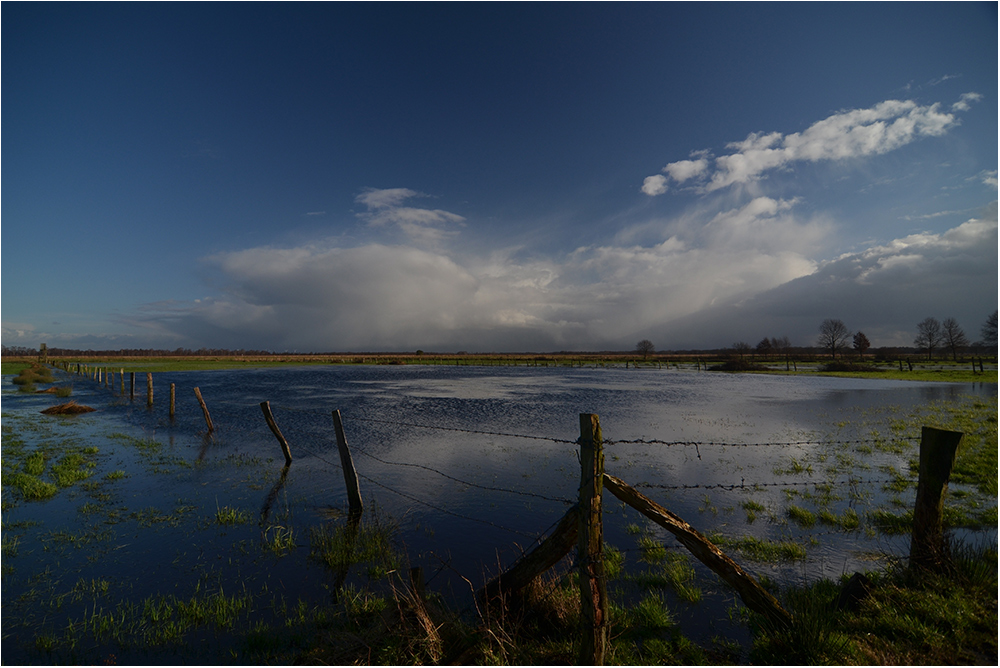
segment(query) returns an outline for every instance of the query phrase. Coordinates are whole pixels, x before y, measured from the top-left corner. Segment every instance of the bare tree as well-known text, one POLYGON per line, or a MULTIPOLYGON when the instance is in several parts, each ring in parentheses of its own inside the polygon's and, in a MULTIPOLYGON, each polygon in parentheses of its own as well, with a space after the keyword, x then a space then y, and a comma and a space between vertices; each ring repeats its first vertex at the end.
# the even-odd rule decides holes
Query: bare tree
POLYGON ((964 332, 957 322, 954 318, 946 318, 942 324, 942 332, 943 344, 952 352, 953 360, 957 360, 957 352, 969 346, 969 342, 964 332))
POLYGON ((740 359, 743 359, 746 354, 752 350, 751 345, 743 341, 739 341, 732 345, 733 350, 739 355, 740 359))
POLYGON ((647 339, 643 339, 636 344, 636 352, 643 355, 644 360, 651 354, 656 351, 654 345, 651 341, 647 339))
POLYGON ((998 326, 998 311, 995 311, 986 321, 982 326, 980 335, 985 346, 994 348, 997 346, 998 326))
POLYGON ((870 342, 864 333, 859 331, 853 335, 853 349, 857 351, 860 357, 862 358, 866 350, 871 346, 870 342))
POLYGON ((773 349, 772 343, 770 339, 765 336, 756 346, 757 353, 766 359, 771 353, 773 349))
POLYGON ((787 336, 780 337, 771 337, 771 346, 774 351, 780 354, 782 353, 787 354, 791 346, 791 342, 787 336))
POLYGON ((844 349, 847 341, 851 336, 850 332, 841 320, 837 319, 826 319, 821 323, 818 343, 821 347, 830 351, 833 358, 835 359, 837 350, 844 349))
POLYGON ((917 336, 914 340, 914 345, 921 349, 927 350, 929 360, 932 359, 934 349, 940 345, 943 339, 941 324, 934 317, 929 317, 917 324, 917 336))

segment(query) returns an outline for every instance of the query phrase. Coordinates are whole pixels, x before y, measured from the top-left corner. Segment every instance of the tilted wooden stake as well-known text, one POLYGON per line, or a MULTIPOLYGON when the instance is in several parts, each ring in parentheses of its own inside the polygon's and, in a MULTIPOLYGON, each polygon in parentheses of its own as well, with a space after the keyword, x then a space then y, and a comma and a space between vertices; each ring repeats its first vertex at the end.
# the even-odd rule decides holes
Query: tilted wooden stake
POLYGON ((364 510, 359 485, 359 480, 347 442, 339 410, 334 410, 332 414, 338 446, 349 502, 349 513, 354 514, 359 514, 364 510))
POLYGON ((266 421, 272 432, 278 441, 286 460, 286 465, 290 464, 292 460, 289 445, 281 433, 271 413, 268 401, 263 401, 260 405, 266 421))
POLYGON ((214 425, 212 421, 206 404, 203 399, 199 388, 195 386, 194 392, 199 403, 202 408, 208 431, 210 433, 214 431, 214 425))
POLYGON ((765 590, 737 564, 712 543, 679 517, 640 493, 616 477, 604 473, 604 482, 607 489, 619 499, 635 508, 676 536, 679 541, 701 561, 736 589, 746 606, 763 615, 775 625, 785 628, 791 625, 791 615, 781 607, 777 600, 765 590))
POLYGON ((530 552, 506 571, 486 584, 477 594, 480 600, 487 600, 519 591, 528 585, 533 579, 551 568, 568 554, 577 543, 580 519, 580 505, 574 505, 569 509, 549 536, 530 552))

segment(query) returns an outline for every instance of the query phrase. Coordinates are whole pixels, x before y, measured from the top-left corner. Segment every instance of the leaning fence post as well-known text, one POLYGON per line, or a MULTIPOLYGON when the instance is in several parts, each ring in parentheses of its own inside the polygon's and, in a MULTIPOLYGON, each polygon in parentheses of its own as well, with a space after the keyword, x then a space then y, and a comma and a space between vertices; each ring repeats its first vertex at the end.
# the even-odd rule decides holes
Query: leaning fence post
POLYGON ((175 404, 176 394, 175 383, 170 383, 170 389, 169 412, 169 416, 172 420, 175 416, 175 404))
POLYGON ((580 572, 579 582, 581 601, 582 640, 577 661, 582 665, 603 665, 607 641, 607 592, 603 558, 602 507, 601 499, 604 473, 604 458, 599 417, 595 414, 580 414, 580 443, 581 481, 579 493, 580 523, 578 534, 578 560, 580 572))
POLYGON ((260 403, 260 406, 268 425, 278 441, 286 460, 286 465, 290 464, 292 460, 289 445, 281 433, 271 413, 268 400, 260 403))
POLYGON ((332 411, 333 419, 338 446, 349 502, 349 511, 352 515, 356 514, 360 515, 363 510, 363 505, 359 485, 359 480, 346 439, 339 409, 332 411))
POLYGON ((194 387, 194 392, 203 411, 204 416, 209 433, 214 432, 214 427, 207 406, 204 401, 198 387, 194 387))
POLYGON ((919 475, 910 547, 910 566, 933 568, 941 566, 944 558, 944 542, 942 524, 943 499, 954 463, 958 446, 963 436, 962 432, 942 430, 924 426, 922 430, 919 460, 919 475))

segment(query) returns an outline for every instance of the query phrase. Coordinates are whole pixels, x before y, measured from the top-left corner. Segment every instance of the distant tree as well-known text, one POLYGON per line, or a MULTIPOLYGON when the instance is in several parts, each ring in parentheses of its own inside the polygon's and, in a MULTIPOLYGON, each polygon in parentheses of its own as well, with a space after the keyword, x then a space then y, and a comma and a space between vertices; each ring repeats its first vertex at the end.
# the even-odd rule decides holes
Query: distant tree
POLYGON ((851 336, 850 332, 841 320, 837 319, 826 319, 821 323, 818 343, 821 347, 830 351, 833 358, 835 359, 837 350, 843 349, 847 341, 851 336))
POLYGON ((780 337, 771 337, 771 346, 774 351, 779 354, 787 354, 791 346, 791 342, 787 336, 780 337))
POLYGON ((742 341, 738 341, 732 345, 733 350, 739 355, 740 359, 743 359, 746 354, 752 350, 751 346, 747 343, 742 341))
POLYGON ((940 345, 943 339, 941 324, 934 317, 929 317, 917 324, 917 335, 914 341, 914 345, 927 351, 929 360, 932 359, 934 349, 940 345))
POLYGON ((957 353, 961 350, 969 346, 969 342, 964 332, 957 322, 954 318, 946 318, 942 324, 942 332, 943 344, 952 352, 953 360, 957 360, 957 353))
POLYGON ((643 339, 636 344, 636 352, 643 355, 644 360, 649 355, 656 351, 655 350, 654 344, 648 339, 643 339))
POLYGON ((860 357, 863 358, 865 351, 871 347, 870 342, 864 333, 859 331, 853 335, 853 349, 857 351, 860 357))
POLYGON ((757 353, 761 355, 766 358, 770 355, 773 349, 772 343, 770 339, 765 336, 756 346, 757 353))
POLYGON ((982 326, 980 335, 984 346, 994 348, 997 346, 998 326, 998 311, 995 311, 986 321, 982 326))

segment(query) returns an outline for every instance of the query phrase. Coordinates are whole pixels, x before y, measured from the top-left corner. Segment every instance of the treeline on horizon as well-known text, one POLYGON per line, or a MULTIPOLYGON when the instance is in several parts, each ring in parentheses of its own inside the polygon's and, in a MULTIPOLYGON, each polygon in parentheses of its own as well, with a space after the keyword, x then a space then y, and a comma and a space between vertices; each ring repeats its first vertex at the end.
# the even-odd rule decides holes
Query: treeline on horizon
MULTIPOLYGON (((706 349, 660 350, 644 354, 635 350, 573 351, 470 352, 466 351, 448 352, 423 351, 303 352, 215 348, 201 348, 196 350, 181 348, 171 350, 150 348, 108 349, 100 350, 45 347, 47 357, 119 357, 123 358, 170 357, 347 357, 355 356, 376 357, 448 357, 481 356, 520 356, 551 355, 556 356, 643 357, 703 356, 769 358, 828 357, 830 351, 818 346, 790 346, 779 351, 764 351, 748 346, 744 349, 738 344, 730 347, 706 349)), ((867 349, 863 358, 873 360, 889 360, 924 355, 926 350, 915 347, 886 347, 867 349)), ((0 351, 4 357, 38 357, 41 351, 36 348, 3 345, 0 351)), ((974 355, 996 355, 996 350, 970 346, 968 353, 974 355)), ((846 349, 838 352, 838 357, 849 358, 857 355, 846 349)), ((942 353, 941 358, 950 356, 942 353)))

